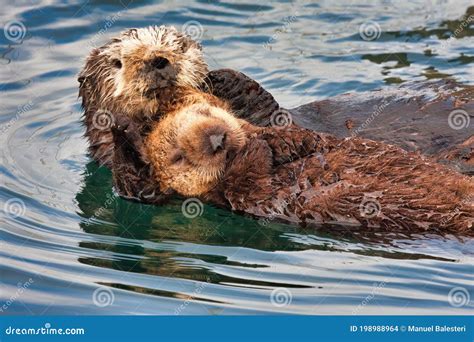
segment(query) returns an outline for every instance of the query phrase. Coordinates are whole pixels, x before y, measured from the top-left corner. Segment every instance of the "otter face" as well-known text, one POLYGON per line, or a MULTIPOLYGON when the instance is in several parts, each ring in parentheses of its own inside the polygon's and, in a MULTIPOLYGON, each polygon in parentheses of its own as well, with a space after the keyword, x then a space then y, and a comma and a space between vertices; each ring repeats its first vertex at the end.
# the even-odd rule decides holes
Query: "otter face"
POLYGON ((162 191, 172 190, 184 196, 199 196, 211 190, 219 181, 226 167, 227 161, 234 153, 245 145, 246 137, 239 120, 223 109, 205 104, 193 104, 168 115, 159 122, 148 136, 146 142, 147 154, 153 166, 162 191))
POLYGON ((200 45, 187 36, 177 31, 174 27, 162 26, 151 26, 144 28, 128 30, 98 49, 94 49, 88 58, 85 66, 79 76, 81 87, 80 94, 85 102, 86 107, 88 103, 98 109, 107 110, 114 112, 119 111, 131 117, 148 117, 166 111, 172 101, 185 89, 198 89, 203 83, 208 71, 200 45))

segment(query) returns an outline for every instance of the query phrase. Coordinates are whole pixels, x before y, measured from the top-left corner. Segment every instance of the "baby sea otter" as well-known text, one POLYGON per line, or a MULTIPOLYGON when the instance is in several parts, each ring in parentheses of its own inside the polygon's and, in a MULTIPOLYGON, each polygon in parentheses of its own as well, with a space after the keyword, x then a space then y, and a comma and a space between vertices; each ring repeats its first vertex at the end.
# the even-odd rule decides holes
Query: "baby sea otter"
POLYGON ((246 141, 246 134, 242 128, 249 124, 231 115, 227 104, 211 95, 200 93, 188 94, 186 98, 188 104, 170 113, 162 119, 152 129, 149 135, 145 140, 145 153, 153 167, 157 182, 160 184, 160 189, 166 193, 174 190, 185 196, 197 196, 207 192, 216 186, 222 175, 229 156, 242 148, 246 141))
POLYGON ((293 126, 281 128, 273 127, 260 128, 234 117, 223 103, 210 96, 198 94, 190 97, 189 104, 171 112, 156 124, 143 142, 141 150, 153 166, 156 180, 162 192, 197 197, 205 201, 240 212, 262 217, 269 217, 304 225, 319 224, 337 224, 421 231, 459 232, 472 235, 474 218, 474 181, 469 178, 419 155, 391 145, 360 138, 339 139, 329 134, 323 134, 293 126))
POLYGON ((111 130, 117 115, 124 115, 137 122, 140 128, 146 128, 148 122, 168 112, 178 104, 183 93, 191 89, 196 90, 202 86, 208 73, 207 65, 204 60, 200 45, 184 34, 169 26, 148 26, 150 27, 129 29, 99 48, 94 49, 87 58, 85 65, 78 78, 80 85, 79 93, 85 113, 86 135, 90 143, 90 150, 94 159, 100 163, 110 166, 113 146, 111 130))

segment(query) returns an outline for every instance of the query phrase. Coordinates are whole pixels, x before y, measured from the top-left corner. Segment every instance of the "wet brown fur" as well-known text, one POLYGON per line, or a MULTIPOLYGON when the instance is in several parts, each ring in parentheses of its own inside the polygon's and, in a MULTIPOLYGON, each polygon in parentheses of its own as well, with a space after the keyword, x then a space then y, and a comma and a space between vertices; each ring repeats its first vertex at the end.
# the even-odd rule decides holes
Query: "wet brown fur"
MULTIPOLYGON (((144 28, 127 30, 104 45, 91 51, 78 78, 80 84, 79 91, 84 111, 85 135, 89 141, 89 149, 92 156, 99 164, 124 171, 134 169, 141 174, 148 174, 149 170, 138 169, 137 165, 125 164, 113 165, 115 140, 111 131, 118 121, 133 121, 133 125, 144 137, 148 132, 151 124, 164 114, 174 110, 181 105, 181 100, 190 92, 200 91, 210 93, 228 102, 237 116, 244 118, 258 125, 267 125, 271 114, 280 108, 272 96, 256 82, 240 72, 228 69, 222 69, 209 72, 203 57, 200 44, 169 26, 152 26, 144 28), (157 71, 152 68, 153 59, 159 57, 166 58, 170 63, 164 68, 157 71)), ((119 181, 118 190, 123 195, 140 198, 139 192, 133 192, 141 188, 138 184, 153 188, 153 184, 146 184, 147 178, 141 179, 135 174, 129 174, 130 182, 119 181), (132 187, 131 178, 136 182, 132 187)))
MULTIPOLYGON (((212 159, 202 150, 200 165, 190 163, 173 165, 169 156, 176 150, 185 155, 195 154, 206 147, 200 142, 200 126, 207 121, 207 128, 221 124, 202 109, 196 110, 186 132, 193 132, 186 136, 192 143, 183 143, 178 123, 183 114, 179 112, 194 110, 193 106, 183 106, 158 123, 145 141, 146 154, 156 170, 168 170, 164 173, 160 171, 156 175, 161 187, 169 192, 174 191, 182 195, 198 197, 205 201, 240 212, 262 217, 279 219, 304 225, 329 224, 385 228, 390 230, 455 232, 473 235, 474 209, 474 183, 472 179, 413 152, 408 152, 398 147, 358 137, 342 139, 293 126, 282 128, 258 128, 242 121, 237 131, 234 125, 234 118, 225 106, 221 108, 225 115, 219 118, 230 121, 227 130, 237 136, 245 135, 245 144, 230 145, 225 158, 212 159), (201 173, 194 170, 203 165, 218 172, 201 173)), ((219 102, 212 104, 211 96, 203 100, 197 96, 194 100, 203 101, 205 107, 219 106, 219 102)))
POLYGON ((191 89, 195 90, 203 85, 208 73, 208 69, 203 57, 200 45, 187 36, 177 31, 173 27, 151 26, 146 28, 126 30, 118 37, 112 39, 106 44, 93 50, 87 58, 85 65, 78 78, 80 85, 79 93, 85 113, 86 136, 89 140, 92 157, 101 164, 112 167, 113 141, 111 130, 118 115, 123 115, 133 120, 146 133, 150 122, 175 108, 185 94, 191 89), (166 65, 158 68, 153 62, 162 57, 167 61, 166 65))
POLYGON ((145 153, 154 170, 154 176, 162 191, 166 193, 179 187, 181 195, 190 196, 197 195, 216 185, 219 178, 223 173, 229 153, 234 153, 245 145, 245 134, 240 128, 245 122, 228 114, 230 110, 228 105, 214 96, 205 93, 195 92, 187 95, 176 109, 165 116, 154 126, 149 135, 145 138, 144 145, 145 153))

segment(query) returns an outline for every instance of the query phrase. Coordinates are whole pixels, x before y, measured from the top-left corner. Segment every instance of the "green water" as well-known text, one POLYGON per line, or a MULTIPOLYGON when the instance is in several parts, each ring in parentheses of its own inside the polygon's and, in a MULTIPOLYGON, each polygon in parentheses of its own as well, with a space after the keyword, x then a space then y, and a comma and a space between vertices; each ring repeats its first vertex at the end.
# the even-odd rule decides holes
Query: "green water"
POLYGON ((447 40, 474 10, 470 1, 413 1, 409 3, 378 1, 269 2, 264 4, 238 2, 183 1, 178 3, 126 2, 119 4, 103 1, 83 3, 47 2, 34 0, 2 5, 1 24, 18 21, 26 27, 20 39, 0 35, 1 62, 0 140, 2 163, 0 169, 0 232, 1 302, 16 297, 3 313, 10 314, 235 314, 258 313, 349 314, 472 314, 472 301, 458 307, 453 301, 452 290, 460 288, 472 293, 474 240, 430 235, 395 236, 389 233, 363 234, 347 231, 317 231, 239 216, 204 204, 194 218, 183 216, 182 201, 177 199, 161 207, 146 206, 118 198, 114 195, 110 171, 96 166, 88 156, 77 92, 76 75, 92 45, 99 45, 125 28, 155 24, 170 24, 181 28, 191 20, 198 21, 202 29, 199 36, 211 68, 233 68, 244 72, 260 82, 287 108, 346 92, 360 92, 416 80, 450 78, 472 85, 474 56, 474 28, 471 22, 453 40, 447 40), (362 40, 359 31, 360 25, 373 20, 380 26, 380 37, 375 40, 362 40))

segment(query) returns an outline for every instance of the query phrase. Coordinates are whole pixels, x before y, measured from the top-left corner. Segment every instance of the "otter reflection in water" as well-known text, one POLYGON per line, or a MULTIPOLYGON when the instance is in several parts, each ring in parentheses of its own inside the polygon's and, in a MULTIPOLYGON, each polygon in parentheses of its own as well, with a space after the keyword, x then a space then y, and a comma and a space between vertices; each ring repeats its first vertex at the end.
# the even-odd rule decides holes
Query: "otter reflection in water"
POLYGON ((210 95, 199 97, 166 116, 153 127, 151 132, 142 143, 138 134, 134 134, 133 123, 115 133, 124 136, 152 164, 156 181, 163 193, 197 197, 205 201, 240 212, 262 217, 272 217, 299 224, 337 224, 424 231, 458 232, 471 235, 474 218, 474 182, 469 178, 414 152, 408 152, 398 147, 358 137, 342 139, 293 126, 285 127, 257 127, 234 117, 227 109, 209 100, 210 95))

